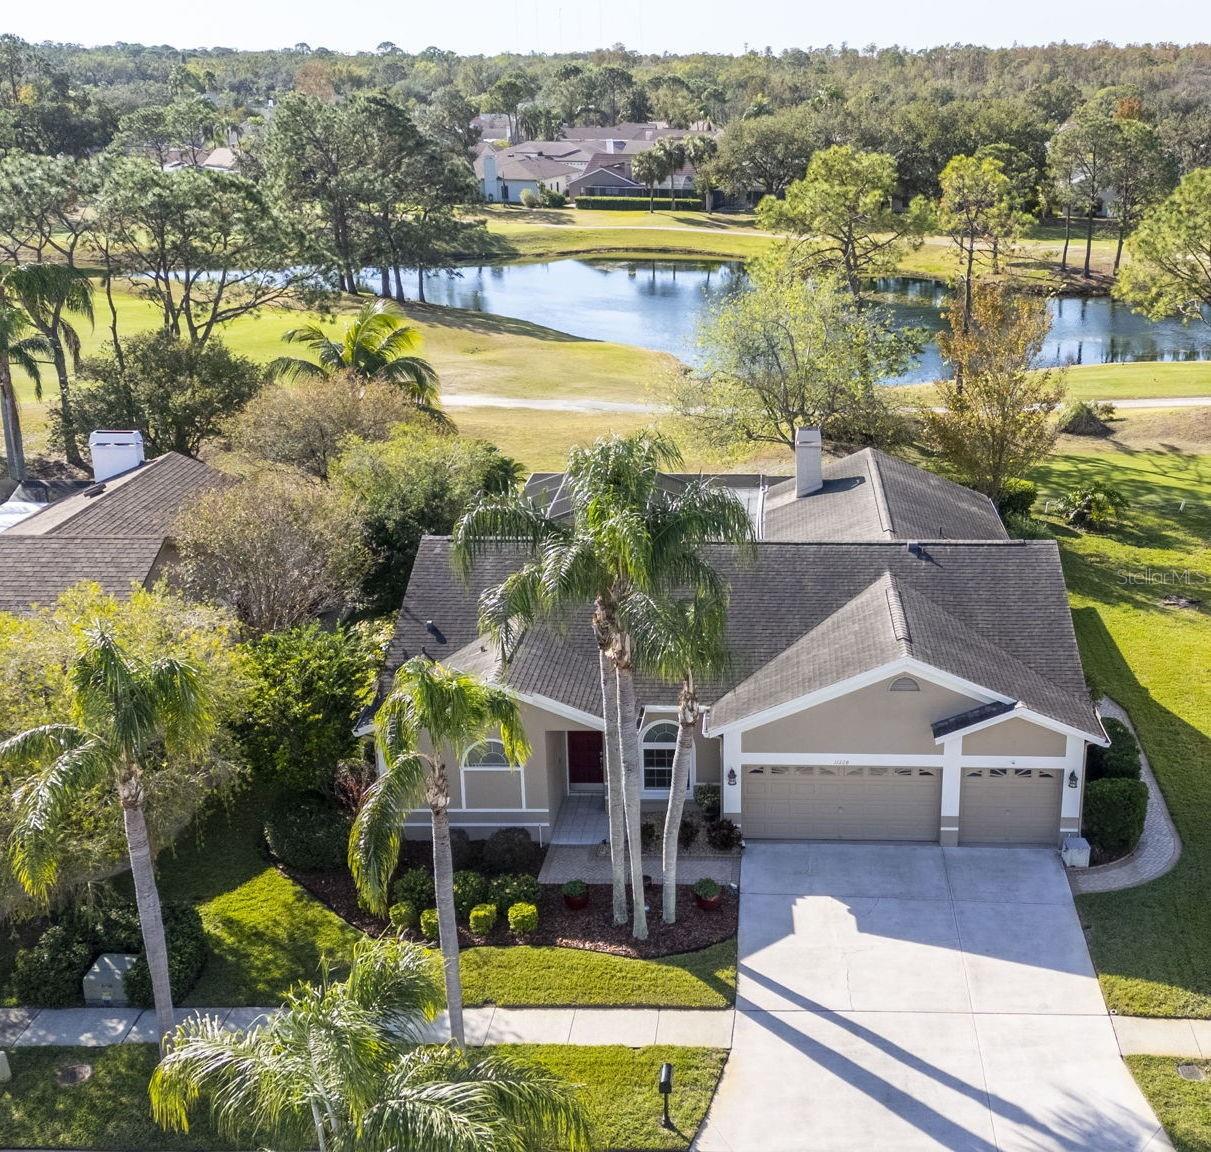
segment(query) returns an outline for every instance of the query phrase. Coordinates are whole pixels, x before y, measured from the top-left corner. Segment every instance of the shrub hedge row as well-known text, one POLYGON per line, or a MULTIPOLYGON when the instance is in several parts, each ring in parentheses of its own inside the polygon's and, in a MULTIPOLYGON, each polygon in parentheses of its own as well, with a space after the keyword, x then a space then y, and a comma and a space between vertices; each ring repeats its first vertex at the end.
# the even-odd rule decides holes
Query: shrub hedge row
POLYGON ((576 196, 574 205, 580 209, 631 211, 648 211, 650 206, 660 210, 683 210, 700 211, 703 207, 702 197, 677 197, 674 203, 667 197, 656 196, 653 202, 648 196, 639 197, 619 196, 576 196))

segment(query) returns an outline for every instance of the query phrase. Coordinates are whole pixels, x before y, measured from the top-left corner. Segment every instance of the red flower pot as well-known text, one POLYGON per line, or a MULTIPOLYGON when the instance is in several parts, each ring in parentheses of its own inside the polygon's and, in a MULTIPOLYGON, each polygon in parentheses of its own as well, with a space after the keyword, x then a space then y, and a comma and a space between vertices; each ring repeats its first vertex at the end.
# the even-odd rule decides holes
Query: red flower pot
POLYGON ((719 907, 722 901, 722 889, 709 897, 705 897, 695 893, 694 898, 695 902, 700 909, 707 911, 715 910, 719 907))
POLYGON ((582 910, 588 906, 590 898, 587 891, 583 895, 575 896, 564 894, 563 899, 566 908, 570 910, 582 910))

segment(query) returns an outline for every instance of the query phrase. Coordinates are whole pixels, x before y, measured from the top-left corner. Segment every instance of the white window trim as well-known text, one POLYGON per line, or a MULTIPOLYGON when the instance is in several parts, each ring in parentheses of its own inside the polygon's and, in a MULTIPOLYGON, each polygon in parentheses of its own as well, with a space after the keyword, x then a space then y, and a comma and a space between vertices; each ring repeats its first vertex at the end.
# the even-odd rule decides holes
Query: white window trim
MULTIPOLYGON (((648 732, 659 725, 670 724, 677 728, 676 721, 663 717, 648 723, 642 727, 639 734, 640 768, 641 774, 644 770, 643 765, 643 754, 648 732)), ((696 781, 696 741, 691 745, 690 768, 687 779, 687 795, 691 795, 696 781)), ((661 788, 655 789, 643 787, 641 791, 641 799, 665 799, 669 796, 670 788, 661 788)))
MULTIPOLYGON (((475 748, 488 743, 500 745, 503 752, 503 742, 497 737, 492 737, 477 741, 467 748, 460 759, 459 775, 460 795, 465 805, 467 796, 465 776, 469 773, 518 773, 520 781, 520 811, 527 810, 525 763, 517 766, 507 764, 503 765, 467 764, 467 758, 475 748)), ((505 809, 484 809, 482 810, 503 811, 505 809)), ((466 809, 471 811, 476 809, 466 809)))

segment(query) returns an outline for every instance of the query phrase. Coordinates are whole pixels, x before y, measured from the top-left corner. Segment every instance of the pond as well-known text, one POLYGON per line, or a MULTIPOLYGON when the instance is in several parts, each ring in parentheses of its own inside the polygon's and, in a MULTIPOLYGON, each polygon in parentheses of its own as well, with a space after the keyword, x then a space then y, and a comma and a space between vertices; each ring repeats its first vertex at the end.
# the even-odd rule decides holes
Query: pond
MULTIPOLYGON (((541 263, 500 264, 463 268, 458 275, 433 274, 426 277, 426 296, 430 302, 520 319, 586 338, 635 345, 672 354, 691 364, 697 363, 696 334, 702 314, 744 282, 740 263, 702 260, 590 260, 562 259, 541 263)), ((1044 364, 1211 359, 1211 326, 1170 321, 1152 322, 1111 299, 1065 296, 1048 300, 1053 325, 1042 356, 1044 364)), ((944 325, 940 312, 949 291, 935 281, 896 277, 877 281, 878 295, 899 322, 935 332, 944 325)), ((936 346, 931 341, 908 372, 893 384, 935 379, 945 373, 936 346)))

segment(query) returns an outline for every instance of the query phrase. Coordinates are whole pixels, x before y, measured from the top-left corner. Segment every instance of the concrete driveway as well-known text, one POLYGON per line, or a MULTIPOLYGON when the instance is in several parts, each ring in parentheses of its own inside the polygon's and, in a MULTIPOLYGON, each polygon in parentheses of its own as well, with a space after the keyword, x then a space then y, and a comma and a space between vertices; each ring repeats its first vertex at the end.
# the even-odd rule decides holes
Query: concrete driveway
POLYGON ((706 1152, 874 1152, 948 1149, 975 1152, 1158 1152, 1171 1146, 1122 1061, 1057 854, 1048 850, 771 842, 746 847, 741 874, 738 1004, 731 1057, 696 1148, 706 1152))

